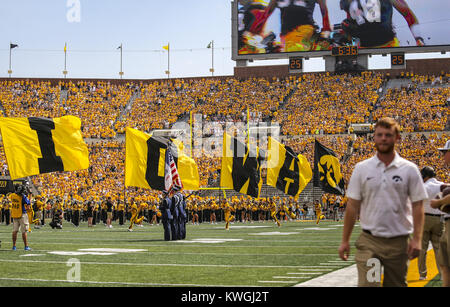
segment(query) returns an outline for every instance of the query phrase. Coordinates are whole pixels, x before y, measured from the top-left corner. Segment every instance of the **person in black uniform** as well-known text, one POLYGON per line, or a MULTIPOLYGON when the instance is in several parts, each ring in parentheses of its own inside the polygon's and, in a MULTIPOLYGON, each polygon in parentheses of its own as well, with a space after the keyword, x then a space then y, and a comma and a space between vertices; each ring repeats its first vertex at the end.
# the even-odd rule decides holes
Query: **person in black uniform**
POLYGON ((179 189, 175 186, 172 191, 172 205, 170 210, 173 218, 170 220, 171 236, 171 240, 178 240, 179 238, 179 197, 174 193, 178 193, 179 189))
POLYGON ((177 191, 174 196, 175 199, 176 197, 176 205, 178 208, 178 239, 185 239, 186 235, 186 225, 187 221, 186 204, 184 195, 179 191, 177 191))
POLYGON ((399 47, 400 43, 396 36, 392 23, 393 7, 402 14, 407 22, 413 36, 416 41, 416 46, 424 46, 424 41, 418 29, 418 20, 407 4, 405 0, 369 0, 365 1, 357 0, 340 0, 340 8, 347 13, 347 17, 342 23, 342 27, 348 35, 359 39, 359 47, 363 48, 384 47, 399 47))
POLYGON ((162 214, 162 222, 164 230, 164 240, 166 241, 170 241, 172 236, 171 228, 171 224, 173 220, 173 217, 171 212, 172 204, 172 200, 168 192, 167 191, 163 191, 163 197, 162 202, 160 206, 160 210, 162 214))

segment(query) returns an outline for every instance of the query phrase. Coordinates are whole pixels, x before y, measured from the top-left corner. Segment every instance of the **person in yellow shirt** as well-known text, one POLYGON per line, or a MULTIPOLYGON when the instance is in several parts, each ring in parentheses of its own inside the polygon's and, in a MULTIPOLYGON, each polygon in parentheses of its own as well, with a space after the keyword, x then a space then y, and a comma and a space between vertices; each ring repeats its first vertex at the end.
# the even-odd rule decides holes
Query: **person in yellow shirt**
POLYGON ((148 204, 144 201, 139 204, 139 216, 138 220, 141 222, 137 223, 141 227, 143 227, 142 223, 145 218, 147 217, 148 211, 148 204))
POLYGON ((35 198, 36 209, 37 209, 35 213, 36 219, 38 219, 37 226, 39 229, 43 223, 44 219, 44 213, 43 215, 44 208, 44 204, 42 200, 40 195, 36 195, 35 198))
POLYGON ((72 222, 75 227, 79 227, 80 213, 81 208, 82 204, 77 200, 74 200, 74 202, 72 206, 72 222))
POLYGON ((125 206, 123 201, 119 200, 118 201, 117 208, 117 212, 119 221, 119 225, 124 225, 124 214, 125 206))
POLYGON ((272 219, 276 222, 277 226, 280 227, 281 225, 281 224, 277 217, 277 206, 273 199, 270 199, 269 204, 270 215, 272 219))
POLYGON ((226 224, 225 226, 225 230, 229 230, 229 224, 234 221, 235 217, 236 216, 232 215, 232 212, 236 212, 235 211, 234 207, 230 204, 228 203, 226 199, 223 199, 222 202, 222 206, 224 213, 224 219, 226 224))
POLYGON ((26 196, 25 187, 21 185, 15 185, 15 193, 10 194, 11 206, 11 216, 13 219, 13 226, 12 239, 13 245, 12 250, 16 251, 16 246, 17 234, 20 228, 22 234, 22 238, 25 246, 25 251, 30 251, 31 249, 28 245, 27 233, 29 226, 28 217, 26 209, 26 205, 30 205, 30 202, 26 196))
POLYGON ((3 204, 3 208, 4 220, 7 227, 10 224, 11 220, 11 202, 9 198, 9 196, 12 194, 7 194, 7 197, 5 197, 5 200, 3 204))
POLYGON ((133 225, 135 224, 139 224, 144 218, 144 216, 143 216, 139 218, 139 209, 135 201, 134 196, 131 200, 131 212, 130 225, 128 229, 129 232, 133 231, 133 225))
MULTIPOLYGON (((35 213, 32 205, 31 204, 27 204, 29 205, 26 205, 26 209, 28 218, 29 224, 34 224, 36 225, 39 220, 37 217, 35 220, 35 213)), ((31 228, 29 226, 28 228, 28 232, 31 232, 31 228)))
POLYGON ((314 208, 316 215, 316 224, 318 224, 320 220, 324 219, 325 217, 322 213, 322 208, 319 202, 319 201, 315 200, 317 201, 314 204, 314 208))

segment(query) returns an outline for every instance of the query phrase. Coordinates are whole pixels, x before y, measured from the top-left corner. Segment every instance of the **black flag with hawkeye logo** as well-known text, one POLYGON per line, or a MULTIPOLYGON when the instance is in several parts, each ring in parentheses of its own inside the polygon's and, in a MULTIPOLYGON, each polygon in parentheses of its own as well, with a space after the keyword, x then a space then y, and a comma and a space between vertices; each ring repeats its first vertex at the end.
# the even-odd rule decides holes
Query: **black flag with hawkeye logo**
POLYGON ((315 142, 314 166, 313 175, 313 187, 320 187, 324 192, 332 194, 341 195, 345 195, 345 185, 343 177, 341 171, 340 163, 334 151, 326 147, 320 143, 316 139, 315 142))

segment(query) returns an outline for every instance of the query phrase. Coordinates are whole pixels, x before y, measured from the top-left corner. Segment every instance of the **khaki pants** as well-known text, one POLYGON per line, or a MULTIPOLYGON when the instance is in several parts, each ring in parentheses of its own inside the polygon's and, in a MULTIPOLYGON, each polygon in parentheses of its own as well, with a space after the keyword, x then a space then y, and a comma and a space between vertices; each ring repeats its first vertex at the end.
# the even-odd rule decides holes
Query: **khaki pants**
POLYGON ((441 266, 445 266, 450 267, 450 219, 446 218, 448 219, 445 222, 445 229, 443 234, 440 239, 439 246, 439 248, 437 260, 439 265, 441 266))
POLYGON ((355 244, 357 249, 355 256, 358 272, 358 287, 377 287, 381 286, 381 267, 384 267, 384 274, 383 287, 406 287, 407 283, 406 279, 408 266, 408 257, 407 252, 409 236, 403 236, 391 238, 386 238, 376 237, 363 231, 355 244))
POLYGON ((418 261, 418 266, 420 277, 426 277, 427 275, 426 259, 428 247, 430 241, 435 252, 436 262, 437 264, 437 258, 439 247, 439 241, 442 234, 444 225, 441 221, 441 217, 437 215, 435 216, 425 214, 424 227, 423 231, 422 244, 422 249, 419 256, 418 261))
POLYGON ((24 233, 28 231, 29 227, 28 215, 25 213, 24 213, 21 218, 13 218, 13 232, 18 232, 20 229, 21 233, 24 233))

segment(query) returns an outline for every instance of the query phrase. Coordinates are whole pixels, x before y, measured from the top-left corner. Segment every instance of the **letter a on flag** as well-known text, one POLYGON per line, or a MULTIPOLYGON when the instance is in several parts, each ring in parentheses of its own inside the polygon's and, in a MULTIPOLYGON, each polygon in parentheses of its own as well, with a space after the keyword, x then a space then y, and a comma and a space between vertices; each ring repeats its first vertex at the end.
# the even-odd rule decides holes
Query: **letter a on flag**
POLYGON ((291 148, 283 145, 273 138, 269 136, 268 141, 268 150, 267 173, 267 184, 277 188, 287 194, 296 197, 300 194, 312 178, 312 169, 306 157, 300 154, 297 156, 291 148))
POLYGON ((24 118, 0 118, 0 126, 8 167, 12 180, 34 175, 58 171, 72 171, 86 169, 89 167, 89 155, 88 148, 82 137, 81 128, 81 121, 78 117, 72 116, 64 116, 60 118, 40 118, 36 117, 24 118))

